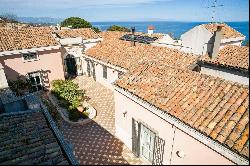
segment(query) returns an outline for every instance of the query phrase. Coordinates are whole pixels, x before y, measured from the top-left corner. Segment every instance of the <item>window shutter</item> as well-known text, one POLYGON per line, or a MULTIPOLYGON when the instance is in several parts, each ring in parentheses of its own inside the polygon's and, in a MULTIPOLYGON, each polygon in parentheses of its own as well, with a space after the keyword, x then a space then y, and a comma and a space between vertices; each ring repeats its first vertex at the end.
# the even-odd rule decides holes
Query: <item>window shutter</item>
POLYGON ((164 152, 165 140, 161 139, 160 137, 156 136, 155 139, 155 145, 153 159, 153 165, 163 165, 163 156, 164 152))
POLYGON ((87 63, 87 67, 88 77, 92 76, 91 75, 90 66, 90 61, 86 61, 87 63))
POLYGON ((132 151, 136 157, 139 157, 140 153, 140 145, 139 147, 140 143, 140 123, 139 123, 133 119, 132 120, 132 151))

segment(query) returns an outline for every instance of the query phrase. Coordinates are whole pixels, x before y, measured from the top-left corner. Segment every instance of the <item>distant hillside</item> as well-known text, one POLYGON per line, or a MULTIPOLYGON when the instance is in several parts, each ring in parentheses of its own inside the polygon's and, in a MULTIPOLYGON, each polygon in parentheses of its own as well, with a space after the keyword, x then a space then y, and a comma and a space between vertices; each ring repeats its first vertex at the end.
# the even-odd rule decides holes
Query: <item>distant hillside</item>
POLYGON ((41 17, 20 17, 19 16, 18 21, 26 23, 41 24, 56 24, 61 22, 62 21, 64 20, 60 18, 41 17))

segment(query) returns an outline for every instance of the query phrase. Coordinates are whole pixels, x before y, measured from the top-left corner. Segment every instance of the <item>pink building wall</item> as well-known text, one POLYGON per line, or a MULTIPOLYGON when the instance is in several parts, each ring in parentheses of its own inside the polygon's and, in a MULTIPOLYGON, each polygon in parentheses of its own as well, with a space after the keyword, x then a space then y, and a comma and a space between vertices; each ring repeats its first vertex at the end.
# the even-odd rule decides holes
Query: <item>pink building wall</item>
MULTIPOLYGON (((114 89, 112 85, 112 83, 116 81, 118 78, 118 72, 117 70, 106 65, 104 65, 105 66, 107 67, 107 79, 103 78, 103 69, 103 64, 101 64, 95 61, 93 61, 94 66, 93 66, 95 71, 95 75, 96 81, 100 83, 106 87, 113 91, 114 89)), ((85 58, 82 59, 83 64, 82 65, 83 69, 83 73, 86 75, 88 75, 87 68, 87 62, 85 58)), ((93 68, 91 66, 91 69, 93 73, 93 68)), ((91 77, 93 77, 92 75, 91 77)))
POLYGON ((25 79, 26 74, 32 72, 36 71, 41 70, 45 71, 48 75, 48 83, 45 83, 45 86, 50 89, 51 87, 51 81, 58 79, 64 79, 63 61, 62 56, 61 49, 54 49, 56 50, 39 51, 38 54, 39 57, 38 60, 32 61, 30 62, 24 61, 21 54, 11 55, 4 56, 0 57, 0 63, 3 65, 7 80, 13 80, 17 79, 18 75, 25 79))
POLYGON ((165 144, 163 158, 163 164, 169 164, 173 165, 182 164, 196 164, 202 165, 207 164, 211 165, 218 164, 232 165, 235 164, 192 137, 178 129, 174 126, 159 117, 135 102, 118 92, 116 91, 114 92, 115 100, 115 116, 116 136, 123 141, 128 148, 132 151, 132 118, 142 123, 147 126, 153 131, 161 138, 165 140, 165 144), (185 153, 185 157, 181 158, 177 155, 177 151, 182 151, 185 153), (125 118, 123 112, 127 112, 125 118), (171 154, 173 148, 172 156, 171 154))

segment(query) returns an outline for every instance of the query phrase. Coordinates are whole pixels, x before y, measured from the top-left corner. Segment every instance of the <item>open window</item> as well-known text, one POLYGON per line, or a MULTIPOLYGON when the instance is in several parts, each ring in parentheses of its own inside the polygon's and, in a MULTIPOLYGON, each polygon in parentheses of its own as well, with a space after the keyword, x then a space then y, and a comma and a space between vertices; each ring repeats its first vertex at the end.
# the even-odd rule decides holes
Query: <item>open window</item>
POLYGON ((26 63, 26 60, 28 62, 38 60, 38 55, 35 51, 35 53, 26 53, 22 54, 23 58, 23 59, 26 63))
POLYGON ((39 91, 43 89, 42 76, 40 72, 35 72, 31 73, 28 73, 28 79, 31 85, 33 93, 34 92, 39 91))

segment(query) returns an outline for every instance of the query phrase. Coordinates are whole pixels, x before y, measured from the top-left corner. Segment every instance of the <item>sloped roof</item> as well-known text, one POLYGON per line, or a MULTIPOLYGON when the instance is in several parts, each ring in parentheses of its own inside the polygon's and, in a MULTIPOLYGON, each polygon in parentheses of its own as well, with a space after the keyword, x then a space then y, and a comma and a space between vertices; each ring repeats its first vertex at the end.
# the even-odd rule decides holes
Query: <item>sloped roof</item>
POLYGON ((249 157, 249 86, 244 86, 221 79, 205 75, 185 69, 170 67, 161 61, 151 62, 143 62, 136 66, 120 79, 116 83, 117 86, 135 95, 165 112, 173 116, 186 124, 234 151, 239 154, 245 157, 249 157))
POLYGON ((56 31, 56 32, 60 38, 71 38, 82 37, 84 39, 95 39, 99 38, 99 35, 90 28, 82 28, 78 29, 68 29, 56 31))
POLYGON ((44 27, 34 27, 30 28, 23 28, 19 29, 9 28, 0 28, 0 52, 4 51, 8 51, 26 49, 41 47, 54 46, 58 45, 58 43, 54 38, 51 33, 52 33, 52 29, 44 27))
POLYGON ((213 33, 217 30, 217 26, 219 25, 223 25, 222 31, 223 37, 224 39, 235 38, 239 37, 243 37, 245 36, 231 27, 224 23, 216 24, 218 23, 210 23, 208 24, 202 24, 202 26, 206 28, 206 29, 212 33, 213 33))
MULTIPOLYGON (((131 34, 131 32, 127 32, 115 31, 102 31, 104 32, 100 32, 99 35, 105 40, 117 40, 121 37, 127 34, 131 34)), ((147 36, 152 37, 157 37, 159 39, 163 37, 164 35, 165 34, 159 33, 153 33, 152 35, 148 35, 147 33, 138 32, 135 32, 135 35, 147 36)))
POLYGON ((244 46, 240 46, 228 45, 221 49, 220 51, 217 58, 216 59, 212 59, 207 55, 203 56, 200 60, 203 62, 204 62, 217 65, 221 65, 227 67, 239 68, 240 69, 249 70, 249 47, 244 46))
POLYGON ((69 164, 66 157, 63 152, 47 122, 42 112, 31 112, 29 111, 27 112, 11 114, 4 114, 0 115, 0 165, 16 165, 37 164, 48 165, 69 164))
POLYGON ((163 47, 159 47, 140 43, 136 43, 136 46, 131 46, 131 42, 123 41, 118 38, 128 33, 118 32, 106 32, 102 34, 104 41, 91 48, 86 51, 86 55, 97 59, 107 63, 127 69, 136 64, 142 60, 152 60, 163 61, 170 66, 174 66, 182 68, 187 68, 191 65, 197 60, 197 56, 191 54, 187 54, 173 49, 163 47))

